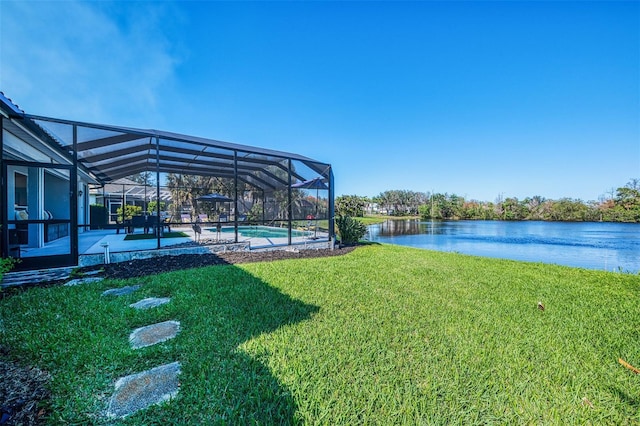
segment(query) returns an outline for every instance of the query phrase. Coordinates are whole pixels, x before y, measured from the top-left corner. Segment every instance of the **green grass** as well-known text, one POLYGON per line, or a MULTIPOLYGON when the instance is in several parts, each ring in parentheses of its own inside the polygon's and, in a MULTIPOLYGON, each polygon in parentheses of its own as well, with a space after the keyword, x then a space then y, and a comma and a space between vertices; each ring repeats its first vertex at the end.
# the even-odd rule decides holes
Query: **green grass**
POLYGON ((1 300, 0 342, 23 362, 37 365, 53 374, 51 423, 100 423, 116 378, 176 360, 183 363, 179 396, 169 404, 148 409, 125 419, 123 424, 428 424, 639 424, 640 420, 640 378, 618 364, 618 357, 640 366, 640 276, 492 259, 382 245, 369 245, 344 256, 204 268, 119 282, 29 290, 1 300), (173 340, 133 352, 126 339, 132 328, 170 319, 180 320, 182 332, 173 340), (149 296, 171 296, 172 302, 149 311, 135 311, 126 305, 149 296), (109 287, 144 283, 139 293, 121 298, 103 298, 99 294, 109 287), (592 402, 593 408, 582 404, 583 397, 592 402), (545 304, 544 312, 537 308, 538 300, 545 304))
MULTIPOLYGON (((133 240, 138 240, 157 239, 157 236, 153 234, 129 234, 125 237, 124 241, 133 240)), ((188 237, 187 233, 181 232, 165 232, 162 236, 162 238, 173 238, 188 237)))
POLYGON ((385 222, 387 220, 400 220, 419 219, 419 216, 399 216, 377 215, 369 215, 362 217, 356 217, 354 218, 360 221, 366 225, 376 224, 385 222))

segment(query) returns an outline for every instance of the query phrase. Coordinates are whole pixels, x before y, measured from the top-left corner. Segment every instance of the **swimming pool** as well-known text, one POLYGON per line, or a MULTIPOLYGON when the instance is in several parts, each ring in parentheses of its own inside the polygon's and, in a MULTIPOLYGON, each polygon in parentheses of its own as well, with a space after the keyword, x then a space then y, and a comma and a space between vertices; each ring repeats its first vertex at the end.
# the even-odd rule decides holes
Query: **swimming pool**
MULTIPOLYGON (((288 238, 288 228, 279 228, 264 226, 238 226, 238 232, 242 237, 257 238, 288 238)), ((292 232, 292 237, 304 237, 312 234, 311 232, 301 231, 293 229, 292 232)), ((229 235, 234 233, 234 227, 222 227, 221 233, 229 235)), ((216 228, 207 228, 208 231, 213 232, 217 232, 216 228)))

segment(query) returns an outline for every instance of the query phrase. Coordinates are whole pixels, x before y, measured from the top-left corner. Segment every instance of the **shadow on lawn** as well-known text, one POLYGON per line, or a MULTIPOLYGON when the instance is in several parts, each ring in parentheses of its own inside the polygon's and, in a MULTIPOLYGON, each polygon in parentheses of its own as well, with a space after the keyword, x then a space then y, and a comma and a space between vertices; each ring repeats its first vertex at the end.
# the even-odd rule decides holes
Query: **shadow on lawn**
POLYGON ((289 424, 294 422, 296 405, 290 393, 271 373, 265 363, 270 353, 259 353, 256 359, 238 348, 241 344, 261 334, 273 332, 281 327, 309 319, 319 308, 291 298, 260 279, 235 266, 200 269, 202 275, 193 274, 185 285, 178 285, 175 296, 176 308, 180 310, 181 332, 178 338, 182 341, 180 353, 182 366, 180 395, 178 399, 154 414, 168 417, 162 420, 167 424, 177 421, 187 424, 229 423, 234 424, 289 424))
POLYGON ((629 393, 617 387, 609 387, 612 393, 618 397, 619 399, 633 408, 633 410, 638 410, 640 407, 640 400, 635 396, 630 395, 629 393))

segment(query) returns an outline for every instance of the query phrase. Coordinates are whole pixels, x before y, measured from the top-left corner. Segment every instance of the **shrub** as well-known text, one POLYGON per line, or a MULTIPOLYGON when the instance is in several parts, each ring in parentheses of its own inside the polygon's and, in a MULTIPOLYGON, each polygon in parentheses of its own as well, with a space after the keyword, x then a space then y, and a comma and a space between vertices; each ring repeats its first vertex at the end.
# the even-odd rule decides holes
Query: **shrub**
MULTIPOLYGON (((141 215, 142 211, 142 207, 140 206, 130 205, 126 205, 125 207, 124 218, 126 220, 131 220, 133 216, 141 215)), ((122 207, 119 207, 116 212, 117 214, 118 222, 122 221, 123 213, 122 207)))
MULTIPOLYGON (((157 201, 150 201, 147 206, 147 213, 152 215, 156 213, 157 213, 158 203, 157 201)), ((160 204, 160 211, 165 211, 166 209, 166 203, 161 201, 160 204)))
POLYGON ((338 235, 342 244, 355 244, 362 238, 363 238, 367 231, 367 227, 361 222, 349 216, 338 215, 335 220, 338 235))
POLYGON ((4 274, 5 273, 10 271, 14 268, 15 264, 20 262, 20 259, 16 259, 11 257, 7 258, 0 258, 0 279, 1 281, 4 274))

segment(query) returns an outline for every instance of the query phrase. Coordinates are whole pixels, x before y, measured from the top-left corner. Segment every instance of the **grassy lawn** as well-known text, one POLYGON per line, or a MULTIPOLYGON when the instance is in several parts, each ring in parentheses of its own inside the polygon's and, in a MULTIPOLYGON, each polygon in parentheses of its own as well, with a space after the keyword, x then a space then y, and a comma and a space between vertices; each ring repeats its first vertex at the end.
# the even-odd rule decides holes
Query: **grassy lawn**
POLYGON ((153 407, 125 419, 122 424, 209 424, 213 423, 310 424, 637 424, 640 420, 640 377, 618 364, 618 357, 640 367, 640 276, 483 258, 382 245, 369 245, 344 256, 212 267, 152 276, 141 279, 79 286, 34 289, 0 300, 0 344, 8 346, 23 362, 37 365, 53 374, 52 424, 107 423, 102 416, 118 377, 177 360, 183 363, 179 396, 167 405, 153 407), (135 351, 129 348, 127 338, 132 328, 172 319, 181 321, 181 332, 174 340, 135 351), (171 303, 149 311, 135 311, 126 305, 150 296, 172 297, 171 303), (138 293, 116 299, 99 296, 104 289, 138 283, 145 284, 138 293), (544 302, 545 311, 537 309, 538 301, 544 302))
POLYGON ((419 219, 419 216, 405 216, 403 217, 399 216, 377 215, 368 215, 370 216, 358 217, 354 218, 360 221, 366 225, 376 224, 385 222, 387 220, 402 220, 419 219))

